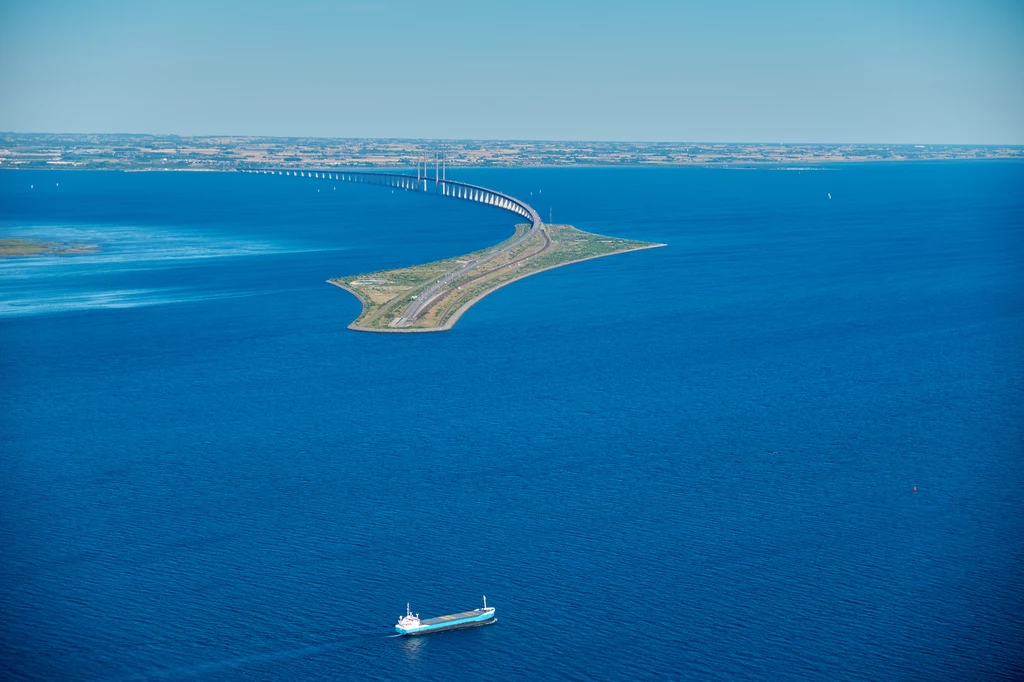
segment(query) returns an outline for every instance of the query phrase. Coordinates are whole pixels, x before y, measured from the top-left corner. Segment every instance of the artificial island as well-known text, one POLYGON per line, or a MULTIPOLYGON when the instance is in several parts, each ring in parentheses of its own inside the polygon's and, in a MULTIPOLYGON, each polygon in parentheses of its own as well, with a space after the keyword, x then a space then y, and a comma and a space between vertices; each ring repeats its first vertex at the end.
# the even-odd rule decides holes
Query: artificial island
POLYGON ((416 173, 281 168, 239 169, 249 173, 371 184, 409 191, 430 192, 440 196, 488 205, 511 213, 530 222, 517 224, 512 236, 498 244, 476 252, 415 266, 334 278, 327 281, 354 294, 362 304, 362 312, 348 327, 353 330, 375 332, 430 332, 450 329, 466 310, 493 291, 517 280, 543 271, 581 261, 632 251, 666 246, 661 244, 608 237, 581 231, 569 225, 544 223, 535 209, 525 202, 495 190, 447 179, 445 167, 435 165, 433 177, 429 177, 427 166, 417 163, 416 173))

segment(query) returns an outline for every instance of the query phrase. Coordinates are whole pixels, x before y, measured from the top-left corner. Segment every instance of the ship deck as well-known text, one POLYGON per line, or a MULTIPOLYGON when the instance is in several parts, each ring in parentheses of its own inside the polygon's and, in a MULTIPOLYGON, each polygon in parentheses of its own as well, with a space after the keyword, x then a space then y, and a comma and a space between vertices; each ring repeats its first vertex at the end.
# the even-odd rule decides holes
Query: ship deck
POLYGON ((420 620, 421 626, 428 626, 444 624, 464 619, 481 616, 484 612, 481 608, 475 610, 425 619, 420 620))

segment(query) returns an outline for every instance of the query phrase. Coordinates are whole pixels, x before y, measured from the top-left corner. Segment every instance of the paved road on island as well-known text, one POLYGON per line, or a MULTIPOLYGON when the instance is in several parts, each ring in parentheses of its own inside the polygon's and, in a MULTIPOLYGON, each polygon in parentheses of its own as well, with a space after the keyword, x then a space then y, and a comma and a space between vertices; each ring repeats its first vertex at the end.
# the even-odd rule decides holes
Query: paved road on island
MULTIPOLYGON (((503 268, 512 268, 530 259, 541 255, 547 251, 551 245, 551 240, 546 228, 542 228, 542 232, 545 242, 543 247, 538 251, 534 253, 525 255, 510 263, 504 263, 492 269, 470 278, 461 282, 460 287, 464 286, 468 286, 481 279, 497 272, 503 268)), ((442 310, 442 316, 451 309, 451 303, 447 307, 442 310)), ((438 322, 441 321, 439 315, 438 322)))
MULTIPOLYGON (((393 327, 400 328, 411 326, 426 309, 450 288, 462 276, 508 253, 513 249, 523 244, 542 230, 544 225, 536 211, 526 203, 511 197, 507 197, 527 208, 531 214, 532 224, 529 230, 518 238, 510 242, 500 249, 471 261, 444 276, 419 294, 412 300, 398 317, 389 324, 393 327)), ((548 240, 545 249, 551 244, 548 240)), ((495 194, 499 193, 487 190, 495 194)))

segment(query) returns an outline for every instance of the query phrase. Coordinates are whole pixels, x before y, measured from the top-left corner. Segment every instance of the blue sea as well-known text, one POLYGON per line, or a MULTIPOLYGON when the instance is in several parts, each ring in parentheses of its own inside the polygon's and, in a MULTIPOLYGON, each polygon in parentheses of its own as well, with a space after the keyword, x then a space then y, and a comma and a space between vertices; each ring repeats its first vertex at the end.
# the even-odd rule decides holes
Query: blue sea
POLYGON ((329 181, 226 173, 0 172, 0 235, 99 246, 97 254, 0 259, 0 678, 58 680, 539 680, 1018 680, 1024 669, 1024 163, 950 162, 779 168, 476 169, 451 174, 530 201, 546 217, 599 233, 669 245, 549 271, 503 288, 473 307, 449 333, 389 335, 349 331, 360 304, 325 279, 453 256, 499 242, 514 230, 510 213, 435 196, 329 181), (485 594, 499 623, 415 639, 391 636, 407 602, 424 617, 476 608, 485 594))

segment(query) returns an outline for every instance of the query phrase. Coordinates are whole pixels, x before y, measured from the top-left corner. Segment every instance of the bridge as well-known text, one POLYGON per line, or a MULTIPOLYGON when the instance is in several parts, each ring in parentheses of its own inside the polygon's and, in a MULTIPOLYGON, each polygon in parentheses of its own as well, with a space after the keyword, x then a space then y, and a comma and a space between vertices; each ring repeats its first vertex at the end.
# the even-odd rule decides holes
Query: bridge
POLYGON ((249 169, 239 168, 239 172, 269 175, 290 176, 301 178, 333 180, 369 184, 413 191, 420 191, 493 206, 512 212, 526 219, 539 228, 541 221, 539 214, 528 204, 498 191, 471 184, 449 180, 436 174, 432 179, 426 172, 421 173, 418 166, 416 175, 398 172, 372 171, 341 171, 329 169, 300 169, 286 168, 249 169))
POLYGON ((269 175, 360 183, 434 194, 445 197, 488 205, 510 212, 530 221, 531 226, 526 232, 508 243, 502 248, 470 261, 435 282, 413 299, 392 324, 396 328, 409 327, 436 301, 446 293, 450 284, 471 271, 508 253, 544 230, 545 226, 536 210, 524 202, 498 191, 475 185, 447 180, 445 167, 435 163, 434 177, 430 177, 429 169, 424 161, 422 167, 418 162, 415 176, 410 173, 379 171, 360 171, 329 169, 264 168, 256 169, 239 168, 239 172, 269 175))

